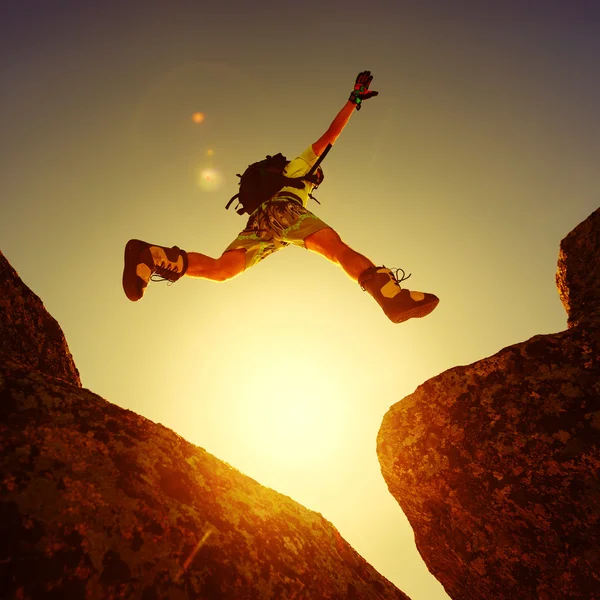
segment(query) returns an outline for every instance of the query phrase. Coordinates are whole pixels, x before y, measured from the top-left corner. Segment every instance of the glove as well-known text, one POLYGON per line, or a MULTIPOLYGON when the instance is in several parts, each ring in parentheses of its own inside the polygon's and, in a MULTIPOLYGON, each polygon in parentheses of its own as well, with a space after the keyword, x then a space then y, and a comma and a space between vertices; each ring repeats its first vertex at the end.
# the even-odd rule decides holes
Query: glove
POLYGON ((350 95, 349 100, 356 104, 356 109, 360 111, 362 101, 378 95, 378 91, 369 91, 369 87, 373 77, 370 71, 364 71, 358 75, 353 90, 350 95))

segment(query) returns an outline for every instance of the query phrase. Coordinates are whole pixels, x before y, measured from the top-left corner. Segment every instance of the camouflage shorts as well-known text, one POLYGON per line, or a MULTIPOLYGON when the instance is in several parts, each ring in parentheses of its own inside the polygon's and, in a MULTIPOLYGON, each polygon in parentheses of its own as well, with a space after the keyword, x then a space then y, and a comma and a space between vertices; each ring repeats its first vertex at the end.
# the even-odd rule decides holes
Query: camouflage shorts
POLYGON ((305 248, 304 241, 307 236, 329 226, 304 207, 301 203, 289 197, 281 196, 262 204, 249 218, 245 228, 225 250, 245 249, 246 270, 269 255, 291 244, 305 248))

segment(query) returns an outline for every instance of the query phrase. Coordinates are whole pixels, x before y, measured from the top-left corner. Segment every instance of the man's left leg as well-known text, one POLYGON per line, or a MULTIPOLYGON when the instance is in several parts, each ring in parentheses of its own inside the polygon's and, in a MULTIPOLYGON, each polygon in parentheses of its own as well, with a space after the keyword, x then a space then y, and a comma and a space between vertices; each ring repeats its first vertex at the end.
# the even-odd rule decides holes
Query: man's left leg
POLYGON ((123 277, 123 289, 130 300, 137 301, 142 298, 148 284, 155 276, 159 279, 175 282, 184 276, 207 279, 222 282, 237 276, 271 254, 285 247, 288 243, 278 239, 270 226, 274 220, 273 208, 266 203, 257 210, 249 219, 244 229, 217 259, 197 252, 187 252, 175 246, 171 248, 151 244, 135 239, 129 240, 125 249, 123 277))
POLYGON ((438 298, 432 294, 413 291, 402 288, 391 270, 384 267, 376 267, 369 259, 350 248, 331 227, 327 227, 310 234, 303 239, 305 247, 326 257, 331 261, 340 265, 350 277, 359 283, 362 289, 368 292, 379 304, 388 318, 395 323, 400 323, 409 319, 422 317, 432 312, 439 302, 438 298))

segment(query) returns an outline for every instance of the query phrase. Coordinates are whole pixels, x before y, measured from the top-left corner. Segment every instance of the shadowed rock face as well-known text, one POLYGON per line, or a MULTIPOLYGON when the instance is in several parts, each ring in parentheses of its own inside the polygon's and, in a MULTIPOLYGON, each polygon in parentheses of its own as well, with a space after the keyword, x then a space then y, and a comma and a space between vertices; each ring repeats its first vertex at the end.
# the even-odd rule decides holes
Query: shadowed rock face
POLYGON ((568 314, 568 325, 571 327, 588 322, 592 324, 600 322, 600 208, 587 219, 577 227, 561 241, 556 279, 561 300, 568 314))
POLYGON ((42 302, 22 281, 0 251, 0 359, 7 358, 45 373, 65 380, 81 387, 79 374, 62 331, 56 320, 46 311, 42 302))
POLYGON ((333 599, 409 599, 363 560, 324 517, 261 485, 162 426, 112 404, 82 387, 58 324, 52 331, 53 345, 38 328, 53 322, 39 301, 3 261, 0 294, 6 343, 0 363, 0 599, 95 599, 123 598, 144 600, 333 599), (44 362, 36 353, 44 346, 53 360, 44 362), (61 378, 51 376, 59 364, 61 378))
POLYGON ((536 336, 471 365, 453 368, 419 386, 414 393, 392 407, 385 416, 378 437, 378 454, 384 479, 414 528, 417 546, 428 567, 454 600, 518 600, 600 599, 600 326, 598 309, 600 294, 600 209, 562 241, 556 282, 569 316, 569 330, 557 334, 536 336))

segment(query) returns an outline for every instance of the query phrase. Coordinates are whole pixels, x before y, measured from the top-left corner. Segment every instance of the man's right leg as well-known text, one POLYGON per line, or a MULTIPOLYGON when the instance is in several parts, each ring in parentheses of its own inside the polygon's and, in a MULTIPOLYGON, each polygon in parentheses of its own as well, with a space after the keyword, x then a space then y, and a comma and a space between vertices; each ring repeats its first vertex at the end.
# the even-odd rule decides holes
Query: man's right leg
POLYGON ((326 227, 311 234, 304 238, 304 245, 307 249, 322 255, 332 262, 339 264, 350 277, 356 281, 358 281, 361 274, 371 267, 375 266, 371 260, 355 251, 342 241, 338 233, 330 227, 326 227))
POLYGON ((425 316, 434 310, 440 300, 434 294, 412 291, 401 287, 397 278, 389 268, 376 266, 367 258, 355 251, 342 241, 339 235, 331 227, 326 227, 315 232, 304 238, 304 244, 307 249, 319 253, 331 261, 340 265, 350 277, 357 281, 363 290, 368 292, 381 307, 388 318, 395 323, 400 323, 412 318, 425 316))

